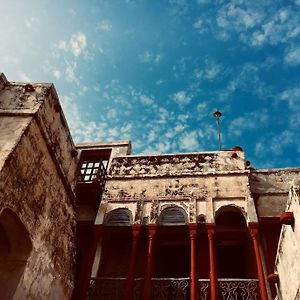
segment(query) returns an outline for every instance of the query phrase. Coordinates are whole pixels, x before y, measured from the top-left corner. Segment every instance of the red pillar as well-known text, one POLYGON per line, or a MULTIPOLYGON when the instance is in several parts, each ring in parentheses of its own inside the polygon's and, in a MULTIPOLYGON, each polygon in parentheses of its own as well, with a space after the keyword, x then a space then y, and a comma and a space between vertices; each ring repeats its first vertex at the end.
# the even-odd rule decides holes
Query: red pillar
POLYGON ((189 224, 190 241, 191 245, 191 262, 190 281, 190 299, 193 300, 197 300, 197 281, 196 262, 196 242, 197 228, 197 224, 195 223, 191 223, 193 224, 189 224))
POLYGON ((216 272, 215 261, 214 242, 214 237, 216 225, 213 223, 206 223, 207 233, 208 233, 209 245, 209 250, 210 270, 210 299, 212 300, 216 300, 218 299, 217 294, 218 296, 218 289, 216 272))
POLYGON ((97 247, 99 241, 102 235, 103 231, 103 225, 101 224, 95 224, 93 230, 93 235, 92 250, 90 254, 87 262, 85 266, 84 267, 84 271, 83 271, 85 274, 83 278, 84 278, 81 284, 83 288, 79 291, 75 291, 74 289, 73 296, 74 298, 79 299, 86 299, 86 296, 88 292, 90 284, 91 274, 94 261, 97 247))
POLYGON ((157 228, 157 224, 149 224, 148 227, 148 253, 146 269, 144 279, 143 300, 150 300, 151 298, 151 281, 152 277, 153 261, 153 241, 155 237, 157 228))
POLYGON ((127 277, 126 284, 124 299, 129 300, 131 300, 133 295, 133 287, 134 283, 135 267, 136 257, 138 242, 141 230, 141 225, 139 224, 135 224, 133 225, 132 226, 132 244, 130 257, 129 268, 127 277))
POLYGON ((261 296, 261 300, 268 300, 267 292, 266 287, 264 276, 261 257, 259 247, 259 238, 258 240, 259 224, 256 222, 249 222, 248 226, 253 243, 257 267, 258 276, 260 292, 261 296))

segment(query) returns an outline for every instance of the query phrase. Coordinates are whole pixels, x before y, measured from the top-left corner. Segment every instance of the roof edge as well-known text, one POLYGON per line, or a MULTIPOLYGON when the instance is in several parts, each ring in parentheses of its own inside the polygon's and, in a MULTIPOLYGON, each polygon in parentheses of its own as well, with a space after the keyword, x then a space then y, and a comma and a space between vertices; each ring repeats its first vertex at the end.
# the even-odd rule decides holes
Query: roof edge
POLYGON ((3 89, 8 83, 9 85, 9 82, 6 77, 4 73, 0 72, 0 89, 3 89))

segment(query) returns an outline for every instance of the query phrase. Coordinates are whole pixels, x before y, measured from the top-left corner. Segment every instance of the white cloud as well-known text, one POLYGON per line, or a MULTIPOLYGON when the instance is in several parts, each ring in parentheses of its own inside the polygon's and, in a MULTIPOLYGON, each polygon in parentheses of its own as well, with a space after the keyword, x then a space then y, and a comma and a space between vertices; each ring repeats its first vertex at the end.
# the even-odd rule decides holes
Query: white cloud
POLYGON ((269 144, 268 145, 270 148, 271 152, 277 155, 281 155, 285 147, 291 146, 291 145, 295 143, 295 141, 296 137, 295 137, 294 133, 288 130, 285 130, 280 134, 272 138, 269 144))
POLYGON ((140 94, 140 99, 141 103, 143 103, 145 105, 153 105, 154 103, 153 99, 148 96, 142 94, 141 96, 140 94))
POLYGON ((60 79, 61 74, 59 70, 55 69, 53 71, 53 75, 56 79, 60 79))
POLYGON ((285 8, 281 8, 273 14, 268 17, 265 22, 261 24, 260 28, 254 32, 250 40, 250 44, 254 46, 259 46, 268 43, 272 45, 276 45, 280 43, 285 43, 292 39, 293 39, 300 35, 300 29, 299 25, 300 19, 299 13, 296 13, 292 11, 291 7, 287 7, 285 8))
POLYGON ((67 51, 68 45, 67 47, 67 42, 64 40, 62 40, 58 42, 57 47, 58 49, 62 50, 67 51))
POLYGON ((196 110, 197 108, 197 119, 200 120, 204 118, 204 117, 208 115, 208 110, 207 112, 208 106, 206 102, 202 102, 198 104, 196 110))
POLYGON ((243 8, 237 5, 235 1, 231 1, 220 9, 218 13, 217 20, 217 24, 218 26, 227 30, 232 30, 240 32, 254 27, 261 22, 263 18, 263 14, 259 11, 253 8, 247 7, 249 8, 243 8))
POLYGON ((183 133, 179 141, 179 146, 180 148, 185 150, 192 151, 198 150, 199 147, 198 136, 197 132, 194 130, 195 131, 187 132, 183 133))
POLYGON ((104 32, 108 32, 112 30, 112 23, 108 20, 102 20, 102 21, 98 23, 97 28, 99 30, 104 32))
POLYGON ((228 134, 237 136, 241 136, 245 131, 254 130, 259 130, 266 125, 266 124, 268 120, 268 116, 267 111, 262 110, 264 111, 258 112, 252 112, 248 113, 243 116, 233 119, 229 125, 228 130, 228 134))
POLYGON ((171 99, 172 99, 180 105, 184 105, 189 103, 191 100, 192 99, 191 96, 187 95, 186 91, 182 90, 181 91, 174 93, 176 94, 171 95, 171 99))
POLYGON ((72 82, 78 84, 79 84, 79 81, 75 73, 75 71, 77 67, 77 66, 76 62, 71 63, 73 64, 67 63, 65 72, 67 81, 72 82))
POLYGON ((74 56, 76 57, 82 53, 82 51, 86 48, 87 44, 86 36, 81 32, 79 32, 77 33, 72 35, 70 40, 70 44, 71 50, 74 56))
POLYGON ((284 91, 279 95, 279 100, 287 101, 288 105, 291 110, 299 110, 300 106, 300 88, 296 87, 295 88, 291 88, 284 91))
POLYGON ((146 51, 144 52, 138 56, 139 59, 141 63, 150 63, 159 64, 161 62, 162 58, 163 57, 161 53, 158 53, 156 54, 149 51, 146 51))
POLYGON ((200 70, 198 69, 195 70, 195 75, 197 79, 201 79, 212 80, 218 75, 221 69, 220 65, 214 63, 206 62, 204 68, 200 70))
POLYGON ((286 63, 290 64, 291 65, 296 65, 300 64, 300 47, 295 47, 297 48, 293 48, 288 51, 284 59, 286 63))
POLYGON ((72 35, 69 41, 70 42, 68 42, 64 40, 60 40, 56 46, 59 50, 62 50, 67 52, 69 51, 76 57, 83 53, 84 50, 87 46, 87 40, 85 34, 81 32, 79 32, 77 33, 72 35))

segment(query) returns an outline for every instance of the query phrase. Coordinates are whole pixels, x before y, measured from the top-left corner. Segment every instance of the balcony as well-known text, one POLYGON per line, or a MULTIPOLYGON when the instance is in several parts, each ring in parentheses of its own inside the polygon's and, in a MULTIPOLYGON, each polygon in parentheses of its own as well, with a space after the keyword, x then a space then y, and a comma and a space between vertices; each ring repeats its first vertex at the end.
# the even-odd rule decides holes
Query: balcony
MULTIPOLYGON (((225 300, 258 300, 260 299, 257 279, 219 279, 218 282, 220 299, 225 300)), ((152 278, 152 287, 153 299, 166 300, 186 300, 190 299, 189 278, 152 278)), ((100 278, 92 278, 90 282, 90 287, 88 297, 88 299, 92 300, 96 299, 115 300, 123 299, 123 295, 125 288, 126 278, 121 278, 104 277, 100 278)), ((210 290, 209 279, 198 279, 198 294, 199 300, 210 300, 210 290)), ((142 299, 143 278, 136 278, 134 281, 134 300, 142 299)))

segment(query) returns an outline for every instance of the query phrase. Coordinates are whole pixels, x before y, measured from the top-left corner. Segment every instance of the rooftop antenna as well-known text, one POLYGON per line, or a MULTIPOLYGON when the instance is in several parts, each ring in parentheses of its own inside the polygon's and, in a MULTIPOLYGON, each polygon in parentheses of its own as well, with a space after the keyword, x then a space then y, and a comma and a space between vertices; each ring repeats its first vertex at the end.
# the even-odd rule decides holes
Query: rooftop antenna
POLYGON ((221 135, 220 122, 220 118, 222 115, 222 113, 221 112, 217 110, 217 112, 216 110, 213 114, 217 122, 218 138, 219 145, 219 149, 220 151, 222 147, 221 140, 221 135))

